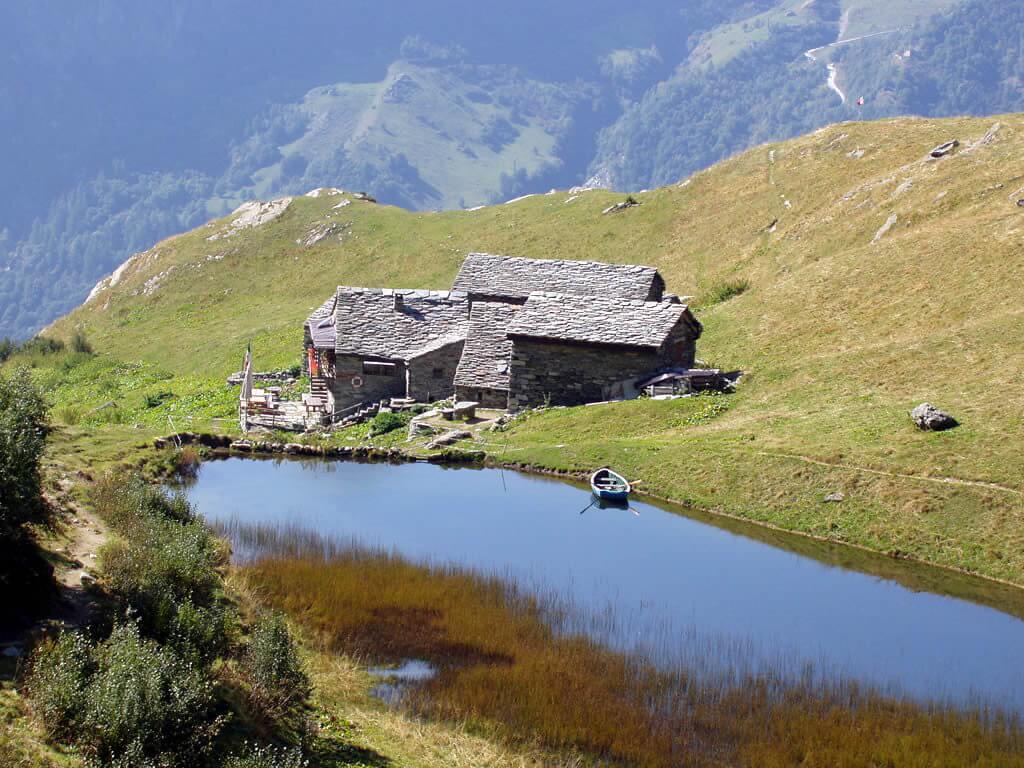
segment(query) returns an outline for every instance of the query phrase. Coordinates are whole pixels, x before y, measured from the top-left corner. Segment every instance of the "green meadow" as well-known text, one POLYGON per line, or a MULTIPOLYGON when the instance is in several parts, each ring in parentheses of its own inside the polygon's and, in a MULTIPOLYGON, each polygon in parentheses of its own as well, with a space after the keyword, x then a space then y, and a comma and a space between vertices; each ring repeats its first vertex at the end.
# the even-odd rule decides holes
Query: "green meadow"
POLYGON ((721 405, 637 402, 535 414, 484 445, 499 460, 551 468, 582 470, 613 463, 652 494, 801 532, 1020 583, 1024 582, 1023 395, 1012 383, 1024 369, 1020 258, 1024 175, 1013 162, 1022 150, 1024 118, 1012 115, 986 119, 900 120, 832 126, 800 139, 755 149, 672 186, 637 195, 641 205, 610 216, 600 212, 622 196, 607 191, 559 192, 471 212, 415 213, 360 201, 336 209, 339 198, 297 198, 280 218, 257 228, 230 234, 230 217, 157 244, 124 267, 118 281, 45 332, 61 338, 82 331, 98 354, 88 359, 30 359, 45 380, 73 451, 117 437, 137 443, 176 429, 233 430, 233 394, 224 384, 251 340, 260 369, 297 364, 303 320, 338 284, 442 288, 449 286, 465 253, 476 250, 544 258, 579 258, 655 265, 672 290, 692 298, 705 329, 698 354, 707 364, 747 372, 737 393, 721 405), (963 426, 943 434, 921 433, 906 414, 924 400, 952 412, 963 426), (335 234, 308 248, 297 242, 323 223, 336 224, 335 234), (963 142, 957 154, 931 160, 929 150, 954 136, 963 142), (840 491, 844 502, 825 505, 824 497, 840 491))

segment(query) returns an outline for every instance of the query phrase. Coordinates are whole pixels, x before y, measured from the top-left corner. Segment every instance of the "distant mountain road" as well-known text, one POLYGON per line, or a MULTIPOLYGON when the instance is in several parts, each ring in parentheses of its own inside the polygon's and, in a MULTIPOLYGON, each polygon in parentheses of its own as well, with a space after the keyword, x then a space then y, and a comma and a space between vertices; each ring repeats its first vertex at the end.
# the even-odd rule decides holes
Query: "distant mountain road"
MULTIPOLYGON (((896 29, 888 30, 837 41, 829 44, 808 50, 804 54, 811 62, 818 62, 818 53, 823 50, 883 35, 891 34, 900 30, 896 29)), ((842 104, 847 103, 847 97, 838 84, 838 72, 837 67, 833 62, 827 65, 828 76, 827 85, 832 90, 840 97, 842 104)))

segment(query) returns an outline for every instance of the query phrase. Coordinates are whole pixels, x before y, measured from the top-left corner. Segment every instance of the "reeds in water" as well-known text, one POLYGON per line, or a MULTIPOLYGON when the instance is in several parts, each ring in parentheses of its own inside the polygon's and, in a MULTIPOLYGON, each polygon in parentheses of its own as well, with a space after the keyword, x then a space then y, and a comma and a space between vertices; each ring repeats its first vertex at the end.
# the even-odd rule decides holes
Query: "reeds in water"
POLYGON ((696 646, 702 654, 719 655, 714 664, 695 664, 696 655, 670 663, 643 654, 614 650, 594 639, 615 617, 579 617, 572 605, 554 595, 540 596, 516 583, 443 565, 413 563, 395 554, 361 547, 357 542, 329 540, 297 527, 228 525, 224 528, 244 555, 243 571, 269 602, 306 626, 330 649, 390 663, 421 658, 440 672, 405 695, 404 705, 425 716, 475 723, 507 741, 538 740, 552 748, 579 751, 611 763, 644 766, 852 766, 1024 766, 1024 732, 1018 719, 980 708, 965 710, 946 705, 925 706, 807 668, 798 673, 786 666, 744 664, 741 646, 705 642, 696 646))

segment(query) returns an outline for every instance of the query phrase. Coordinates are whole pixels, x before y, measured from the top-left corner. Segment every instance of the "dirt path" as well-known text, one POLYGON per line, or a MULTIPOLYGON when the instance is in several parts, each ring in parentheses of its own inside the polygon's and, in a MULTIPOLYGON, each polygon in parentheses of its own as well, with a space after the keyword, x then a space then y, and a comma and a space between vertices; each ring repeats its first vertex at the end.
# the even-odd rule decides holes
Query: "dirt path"
POLYGON ((81 626, 88 622, 91 611, 91 599, 85 587, 95 575, 98 553, 107 538, 105 526, 94 513, 76 505, 71 511, 66 532, 67 540, 57 549, 62 560, 55 565, 55 575, 60 591, 60 602, 50 620, 72 626, 81 626))
POLYGON ((934 477, 888 472, 887 471, 823 461, 800 455, 766 452, 758 452, 758 455, 775 458, 783 458, 829 468, 847 470, 894 478, 948 485, 973 487, 1005 493, 1017 496, 1024 497, 1024 491, 993 483, 950 477, 934 477))

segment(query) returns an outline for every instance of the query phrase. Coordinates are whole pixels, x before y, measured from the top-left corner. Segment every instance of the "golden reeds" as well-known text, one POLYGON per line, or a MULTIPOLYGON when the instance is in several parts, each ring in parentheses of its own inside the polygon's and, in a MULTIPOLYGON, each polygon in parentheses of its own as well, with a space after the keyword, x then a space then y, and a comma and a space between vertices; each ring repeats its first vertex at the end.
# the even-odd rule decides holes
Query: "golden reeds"
POLYGON ((440 670, 435 678, 408 691, 404 704, 421 715, 474 724, 513 743, 539 742, 550 748, 580 751, 610 762, 641 766, 716 765, 775 766, 1024 766, 1024 734, 1019 721, 979 709, 963 711, 940 705, 926 706, 875 692, 851 682, 770 669, 717 675, 680 666, 668 667, 637 655, 615 652, 584 636, 564 630, 573 623, 556 621, 571 607, 551 605, 511 583, 446 566, 415 564, 393 554, 365 549, 353 543, 334 543, 298 529, 235 527, 232 532, 239 547, 254 557, 243 568, 251 584, 274 606, 289 613, 331 648, 384 662, 424 659, 440 670))

